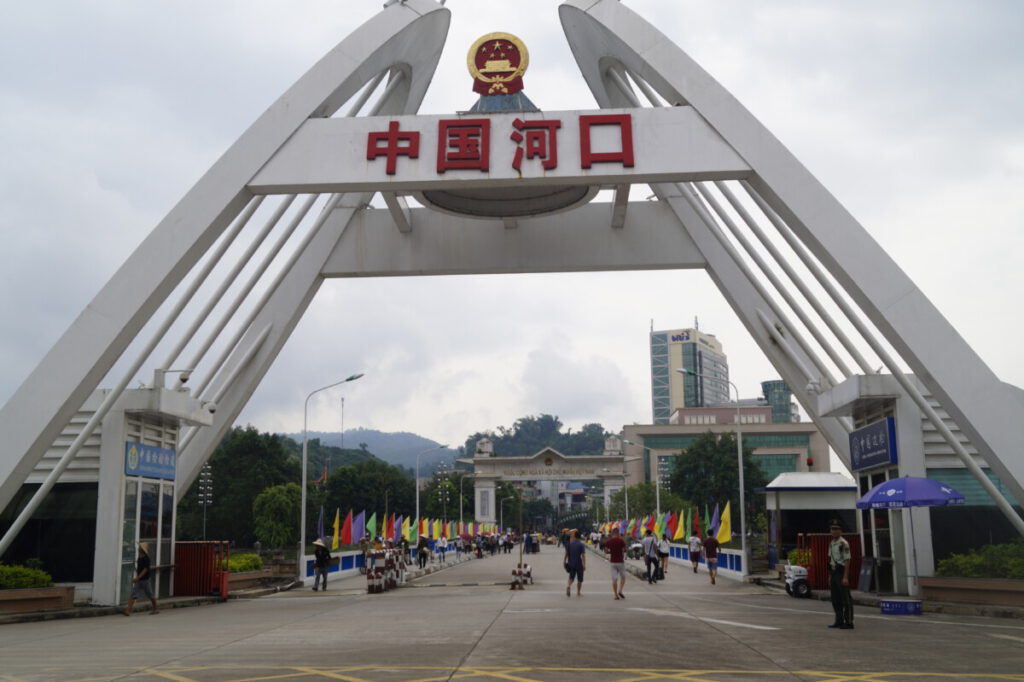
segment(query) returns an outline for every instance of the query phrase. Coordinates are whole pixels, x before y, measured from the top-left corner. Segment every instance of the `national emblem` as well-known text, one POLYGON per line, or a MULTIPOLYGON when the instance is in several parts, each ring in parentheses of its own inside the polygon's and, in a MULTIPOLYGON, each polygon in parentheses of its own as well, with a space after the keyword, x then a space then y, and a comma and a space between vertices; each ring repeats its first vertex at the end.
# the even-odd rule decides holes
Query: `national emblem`
POLYGON ((528 51, 522 41, 512 34, 498 32, 484 35, 475 42, 470 49, 467 58, 467 65, 474 82, 473 91, 483 95, 504 95, 515 94, 523 89, 522 77, 528 67, 529 59, 528 51))

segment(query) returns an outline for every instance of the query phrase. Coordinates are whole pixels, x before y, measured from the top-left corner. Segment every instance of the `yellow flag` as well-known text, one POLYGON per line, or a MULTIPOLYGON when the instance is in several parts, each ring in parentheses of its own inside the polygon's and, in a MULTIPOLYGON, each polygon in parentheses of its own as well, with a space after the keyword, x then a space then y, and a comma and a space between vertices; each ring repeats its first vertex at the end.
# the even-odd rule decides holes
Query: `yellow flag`
POLYGON ((675 540, 687 540, 686 516, 685 512, 681 511, 678 518, 677 527, 672 539, 675 540))
POLYGON ((728 501, 721 515, 719 531, 716 538, 721 544, 725 544, 731 541, 732 534, 731 531, 730 504, 728 501))
POLYGON ((433 526, 433 534, 432 539, 439 539, 441 536, 440 520, 436 519, 435 518, 433 526))
POLYGON ((333 550, 337 550, 339 546, 339 542, 340 526, 341 523, 340 518, 340 507, 336 511, 336 515, 335 519, 333 523, 333 530, 334 530, 331 548, 333 550))
POLYGON ((401 530, 402 537, 408 541, 412 541, 412 538, 410 536, 410 519, 406 516, 403 520, 401 530))

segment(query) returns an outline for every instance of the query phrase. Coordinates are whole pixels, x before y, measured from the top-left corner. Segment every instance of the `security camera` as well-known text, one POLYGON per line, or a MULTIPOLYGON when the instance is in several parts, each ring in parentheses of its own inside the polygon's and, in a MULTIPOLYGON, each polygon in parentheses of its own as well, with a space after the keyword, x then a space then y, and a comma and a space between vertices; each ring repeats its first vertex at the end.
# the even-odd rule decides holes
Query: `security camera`
POLYGON ((184 384, 189 381, 192 371, 190 370, 186 370, 179 373, 178 381, 182 384, 184 384))
POLYGON ((215 413, 217 409, 217 405, 215 402, 211 401, 203 404, 203 408, 211 414, 215 413))

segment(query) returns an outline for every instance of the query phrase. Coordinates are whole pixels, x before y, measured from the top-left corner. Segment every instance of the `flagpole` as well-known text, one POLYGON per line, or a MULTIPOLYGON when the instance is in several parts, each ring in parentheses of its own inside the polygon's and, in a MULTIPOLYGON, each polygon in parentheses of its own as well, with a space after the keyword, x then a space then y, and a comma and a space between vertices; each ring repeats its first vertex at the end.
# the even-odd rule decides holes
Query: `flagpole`
POLYGON ((317 393, 360 378, 364 375, 361 373, 350 376, 342 380, 315 390, 307 395, 304 405, 302 453, 301 472, 300 534, 299 548, 296 563, 297 567, 297 577, 300 582, 304 579, 304 559, 306 543, 306 507, 307 485, 308 435, 308 407, 310 399, 317 393))
POLYGON ((741 547, 742 560, 740 573, 742 578, 748 574, 748 561, 745 516, 745 498, 744 468, 740 408, 740 401, 738 388, 732 381, 702 374, 689 369, 679 368, 677 372, 703 378, 708 378, 712 380, 727 384, 736 392, 736 405, 735 430, 737 445, 739 500, 741 547))

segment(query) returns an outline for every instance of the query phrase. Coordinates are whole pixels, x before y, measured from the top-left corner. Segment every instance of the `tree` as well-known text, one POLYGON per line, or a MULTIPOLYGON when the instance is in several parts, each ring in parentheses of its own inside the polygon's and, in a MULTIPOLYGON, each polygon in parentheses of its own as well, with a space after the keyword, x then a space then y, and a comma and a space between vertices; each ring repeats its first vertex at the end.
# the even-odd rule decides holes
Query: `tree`
POLYGON ((297 483, 291 482, 286 484, 269 487, 260 493, 253 502, 252 509, 255 537, 268 548, 292 547, 299 539, 301 496, 301 488, 297 483))
POLYGON ((325 514, 333 518, 334 510, 340 510, 343 517, 350 508, 357 514, 365 510, 368 518, 375 512, 381 521, 384 513, 410 516, 415 513, 415 484, 405 470, 374 458, 340 468, 328 477, 325 492, 325 514))
MULTIPOLYGON (((709 431, 696 439, 692 445, 676 457, 675 465, 670 478, 670 488, 672 492, 701 505, 706 505, 712 509, 716 503, 723 509, 726 501, 731 502, 731 509, 739 510, 739 486, 737 460, 737 444, 735 435, 731 433, 716 434, 709 431)), ((743 448, 745 503, 748 512, 764 506, 753 491, 767 485, 768 481, 761 469, 754 462, 750 449, 743 448)))
MULTIPOLYGON (((629 515, 633 518, 638 518, 655 513, 660 496, 660 508, 662 513, 673 511, 677 513, 681 510, 692 506, 691 502, 663 488, 658 492, 653 482, 642 482, 628 487, 629 501, 629 515)), ((611 496, 609 508, 610 519, 626 519, 625 500, 625 491, 621 490, 611 496)))
MULTIPOLYGON (((285 446, 286 437, 257 431, 253 426, 236 427, 229 431, 211 456, 209 461, 216 486, 212 505, 208 508, 207 523, 207 536, 212 539, 230 540, 243 547, 250 546, 256 539, 252 514, 253 500, 266 488, 290 482, 298 482, 301 475, 300 463, 297 458, 289 456, 285 446)), ((177 534, 179 539, 194 539, 202 536, 202 511, 198 503, 198 479, 178 504, 177 534)))
POLYGON ((608 434, 600 424, 587 424, 577 433, 561 431, 563 424, 557 416, 542 414, 538 416, 528 416, 517 419, 512 427, 499 426, 497 432, 490 431, 474 433, 466 441, 464 447, 465 452, 474 452, 476 442, 482 438, 489 438, 493 443, 496 456, 530 456, 547 447, 553 448, 566 455, 600 454, 603 450, 605 438, 608 434))

